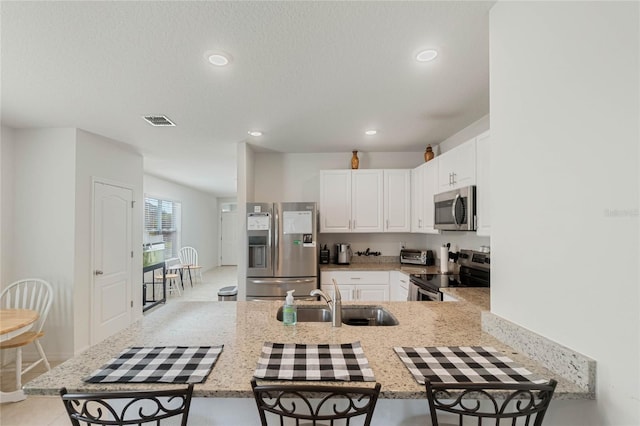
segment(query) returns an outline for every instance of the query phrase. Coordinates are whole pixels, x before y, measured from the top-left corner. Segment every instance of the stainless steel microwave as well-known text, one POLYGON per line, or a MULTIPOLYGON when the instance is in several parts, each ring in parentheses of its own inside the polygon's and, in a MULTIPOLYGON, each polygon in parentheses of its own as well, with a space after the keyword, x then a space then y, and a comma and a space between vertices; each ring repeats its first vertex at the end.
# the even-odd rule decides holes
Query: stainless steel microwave
POLYGON ((468 186, 461 188, 434 195, 435 219, 435 229, 443 230, 464 231, 472 231, 476 230, 476 186, 468 186))

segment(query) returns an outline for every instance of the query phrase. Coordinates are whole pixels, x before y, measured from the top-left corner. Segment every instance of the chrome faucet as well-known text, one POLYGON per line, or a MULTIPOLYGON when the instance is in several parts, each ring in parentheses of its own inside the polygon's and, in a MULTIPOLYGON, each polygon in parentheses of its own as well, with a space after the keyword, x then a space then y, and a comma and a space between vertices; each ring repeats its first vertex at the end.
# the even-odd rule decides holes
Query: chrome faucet
POLYGON ((334 286, 334 294, 333 299, 326 295, 322 290, 316 289, 311 291, 310 296, 319 296, 326 301, 328 305, 332 315, 332 327, 341 327, 342 323, 342 316, 341 295, 335 279, 332 279, 334 286))

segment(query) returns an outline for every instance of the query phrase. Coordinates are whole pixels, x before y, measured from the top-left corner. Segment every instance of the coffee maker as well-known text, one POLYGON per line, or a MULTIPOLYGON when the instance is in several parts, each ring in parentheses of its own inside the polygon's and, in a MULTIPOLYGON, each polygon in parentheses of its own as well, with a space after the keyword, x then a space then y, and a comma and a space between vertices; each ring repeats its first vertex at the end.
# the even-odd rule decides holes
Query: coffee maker
POLYGON ((336 247, 336 263, 346 265, 350 264, 352 253, 351 249, 350 244, 346 243, 337 243, 335 249, 336 247))

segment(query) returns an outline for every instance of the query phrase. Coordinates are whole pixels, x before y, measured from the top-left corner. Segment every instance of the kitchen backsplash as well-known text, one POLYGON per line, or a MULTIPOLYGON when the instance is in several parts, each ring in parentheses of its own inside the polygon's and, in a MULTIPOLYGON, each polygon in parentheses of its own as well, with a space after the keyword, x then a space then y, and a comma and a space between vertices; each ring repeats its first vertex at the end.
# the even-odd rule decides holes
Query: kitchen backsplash
POLYGON ((481 246, 490 246, 490 237, 478 237, 475 232, 444 232, 440 234, 411 234, 389 233, 374 233, 318 234, 318 238, 321 248, 326 244, 331 253, 331 258, 333 263, 335 254, 335 243, 349 243, 353 252, 352 263, 399 263, 399 254, 401 247, 420 249, 429 249, 434 251, 434 255, 437 259, 439 255, 439 248, 444 244, 448 243, 461 249, 468 249, 479 250, 481 246), (364 252, 368 249, 372 252, 380 252, 380 256, 357 256, 358 251, 364 252))

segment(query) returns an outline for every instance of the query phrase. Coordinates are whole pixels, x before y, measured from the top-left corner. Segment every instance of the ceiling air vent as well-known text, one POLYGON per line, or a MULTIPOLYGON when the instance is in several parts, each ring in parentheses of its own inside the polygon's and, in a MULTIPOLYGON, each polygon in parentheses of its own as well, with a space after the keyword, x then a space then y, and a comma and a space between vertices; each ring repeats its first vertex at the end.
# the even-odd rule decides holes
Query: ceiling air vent
POLYGON ((175 126, 175 124, 167 117, 163 115, 159 116, 144 116, 144 118, 147 122, 153 126, 175 126))

